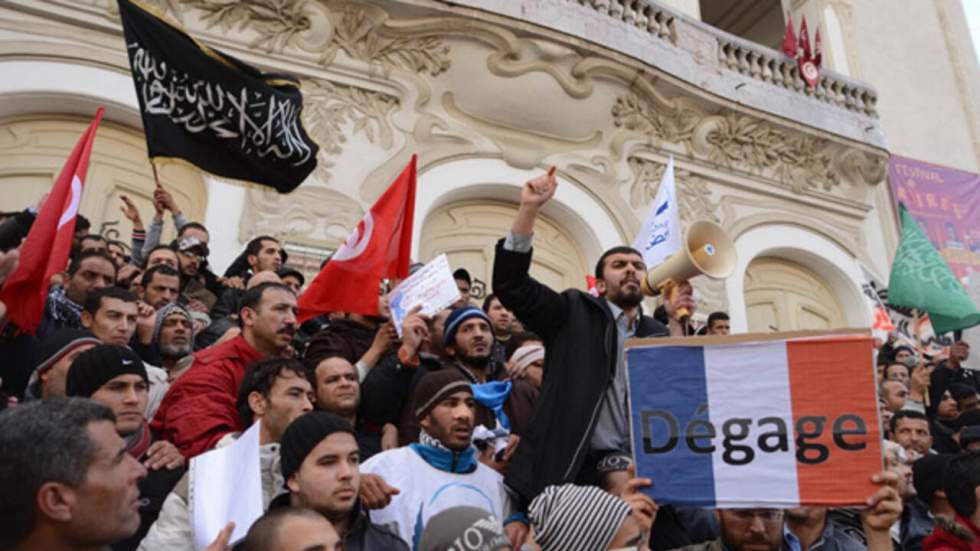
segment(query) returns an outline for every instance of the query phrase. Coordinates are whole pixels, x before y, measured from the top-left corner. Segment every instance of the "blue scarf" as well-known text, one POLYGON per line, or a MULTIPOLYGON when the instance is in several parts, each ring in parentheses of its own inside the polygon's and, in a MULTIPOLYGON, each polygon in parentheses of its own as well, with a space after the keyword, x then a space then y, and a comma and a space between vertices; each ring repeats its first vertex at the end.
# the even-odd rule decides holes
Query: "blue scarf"
POLYGON ((474 395, 474 399, 479 403, 493 411, 500 426, 509 431, 511 427, 507 416, 503 408, 504 404, 508 398, 513 386, 512 381, 494 381, 481 384, 471 384, 474 395))
POLYGON ((410 443, 410 448, 414 451, 425 461, 437 469, 447 472, 461 474, 467 474, 476 470, 477 466, 475 455, 475 447, 471 445, 465 450, 461 452, 456 452, 449 449, 436 439, 427 434, 424 430, 421 430, 418 443, 410 443))

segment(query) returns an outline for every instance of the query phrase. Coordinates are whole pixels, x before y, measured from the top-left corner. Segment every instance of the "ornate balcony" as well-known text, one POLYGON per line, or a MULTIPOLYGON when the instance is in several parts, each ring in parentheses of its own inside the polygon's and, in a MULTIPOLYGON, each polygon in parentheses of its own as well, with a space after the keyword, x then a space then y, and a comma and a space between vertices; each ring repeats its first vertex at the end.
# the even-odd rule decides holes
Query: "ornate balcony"
POLYGON ((467 6, 521 20, 577 37, 636 59, 685 82, 737 103, 879 147, 885 144, 876 109, 877 94, 873 87, 824 68, 816 86, 810 88, 801 77, 796 62, 781 52, 730 34, 650 0, 541 0, 518 2, 502 0, 453 0, 450 4, 467 6))

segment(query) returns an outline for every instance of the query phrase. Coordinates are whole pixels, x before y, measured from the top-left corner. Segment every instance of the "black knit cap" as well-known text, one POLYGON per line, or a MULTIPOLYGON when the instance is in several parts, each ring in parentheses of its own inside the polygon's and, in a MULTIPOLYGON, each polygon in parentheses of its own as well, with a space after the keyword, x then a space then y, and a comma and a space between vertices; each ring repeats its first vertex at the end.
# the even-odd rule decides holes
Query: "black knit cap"
POLYGON ((464 391, 473 393, 469 382, 457 369, 447 368, 428 373, 418 382, 414 391, 414 401, 416 417, 419 421, 424 418, 444 399, 457 392, 464 391))
POLYGON ((924 501, 927 505, 930 504, 933 496, 936 491, 943 488, 943 475, 946 468, 953 455, 949 454, 928 454, 915 461, 912 465, 912 478, 917 497, 924 501))
POLYGON ((89 397, 93 394, 104 384, 115 377, 126 374, 132 374, 139 375, 143 380, 148 382, 148 377, 145 366, 137 354, 128 348, 124 347, 103 344, 92 348, 83 352, 76 357, 70 366, 66 381, 66 393, 69 397, 74 396, 89 397))
POLYGON ((281 469, 285 484, 294 473, 298 470, 308 454, 323 440, 332 434, 339 432, 346 432, 357 438, 354 429, 348 421, 334 414, 322 411, 313 411, 302 415, 291 422, 283 434, 280 444, 280 457, 281 469))

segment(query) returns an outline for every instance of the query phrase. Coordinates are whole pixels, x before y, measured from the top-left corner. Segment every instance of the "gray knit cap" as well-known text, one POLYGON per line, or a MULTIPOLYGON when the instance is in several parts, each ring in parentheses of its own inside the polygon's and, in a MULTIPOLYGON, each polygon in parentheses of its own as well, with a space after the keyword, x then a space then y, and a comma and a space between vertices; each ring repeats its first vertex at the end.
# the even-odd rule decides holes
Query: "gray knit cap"
POLYGON ((504 532, 501 522, 489 512, 480 508, 468 506, 457 506, 445 510, 430 518, 422 533, 419 545, 419 551, 497 551, 501 549, 510 549, 510 543, 504 532))
MULTIPOLYGON (((175 314, 182 315, 193 323, 193 318, 189 310, 182 306, 176 303, 170 303, 158 309, 157 313, 151 342, 158 343, 163 322, 171 315, 175 314)), ((189 342, 192 351, 194 346, 194 336, 192 330, 189 342)))
POLYGON ((625 501, 597 487, 568 484, 560 486, 549 486, 530 503, 529 514, 536 541, 543 551, 576 551, 598 549, 606 549, 631 511, 630 507, 625 501))

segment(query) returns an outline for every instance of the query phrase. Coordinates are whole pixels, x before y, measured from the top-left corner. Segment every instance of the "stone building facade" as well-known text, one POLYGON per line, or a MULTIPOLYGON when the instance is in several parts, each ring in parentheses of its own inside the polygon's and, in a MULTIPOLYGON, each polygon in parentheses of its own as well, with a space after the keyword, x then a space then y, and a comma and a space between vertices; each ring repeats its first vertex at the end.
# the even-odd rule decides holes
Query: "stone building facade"
MULTIPOLYGON (((190 219, 203 221, 212 231, 212 264, 222 270, 250 238, 266 233, 283 239, 297 264, 311 272, 342 240, 414 152, 420 156, 413 256, 424 261, 445 252, 453 265, 469 268, 483 292, 490 279, 493 245, 508 229, 524 181, 555 164, 561 186, 538 228, 533 274, 554 287, 582 287, 602 249, 632 241, 655 195, 668 157, 675 158, 683 222, 707 219, 722 225, 734 239, 739 259, 734 276, 724 281, 696 280, 701 311, 729 310, 735 331, 866 326, 871 322, 860 288, 869 278, 885 284, 898 233, 886 176, 889 151, 974 171, 978 169, 977 69, 955 1, 916 2, 908 14, 885 0, 786 0, 770 3, 781 13, 804 14, 824 31, 825 67, 816 88, 806 87, 794 63, 778 51, 704 23, 697 1, 599 0, 146 0, 209 44, 259 67, 294 73, 303 80, 305 126, 321 147, 318 170, 298 190, 286 196, 216 179, 181 165, 164 165, 159 173, 190 219), (915 28, 928 47, 900 65, 918 73, 904 80, 885 63, 891 54, 873 48, 901 41, 882 39, 875 17, 915 28), (930 97, 929 114, 915 109, 923 97, 930 97), (922 9, 946 19, 924 18, 922 9)), ((128 240, 130 228, 118 209, 120 194, 132 197, 149 221, 153 181, 114 0, 8 0, 0 4, 0 197, 5 211, 23 208, 44 193, 96 105, 106 105, 107 116, 98 136, 81 210, 100 233, 128 240)), ((769 44, 772 32, 750 26, 743 34, 769 44)), ((769 19, 748 13, 749 23, 769 19)), ((738 16, 725 24, 737 29, 738 16)))

